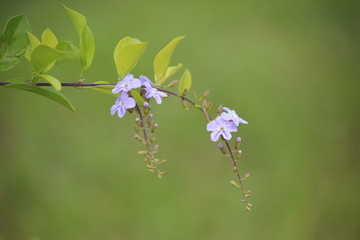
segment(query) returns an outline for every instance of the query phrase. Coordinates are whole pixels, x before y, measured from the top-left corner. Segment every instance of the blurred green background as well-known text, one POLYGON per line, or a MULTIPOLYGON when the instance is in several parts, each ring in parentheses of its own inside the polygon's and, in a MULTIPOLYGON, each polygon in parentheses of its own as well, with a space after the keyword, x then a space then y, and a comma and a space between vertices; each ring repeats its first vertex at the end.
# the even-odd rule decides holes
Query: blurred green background
MULTIPOLYGON (((117 77, 112 55, 116 44, 122 37, 131 36, 152 43, 133 73, 153 76, 152 59, 159 50, 175 36, 186 35, 186 39, 177 47, 172 63, 182 62, 192 71, 194 88, 200 93, 210 88, 209 101, 235 109, 250 124, 241 126, 238 135, 243 138, 242 148, 244 155, 240 163, 242 172, 250 172, 251 176, 244 184, 253 190, 252 203, 256 206, 251 213, 246 212, 241 202, 241 194, 227 182, 233 178, 230 160, 222 156, 215 143, 211 142, 201 114, 196 111, 184 111, 177 99, 169 98, 161 105, 153 107, 153 112, 160 127, 157 134, 161 155, 169 160, 165 167, 169 174, 162 181, 147 172, 141 157, 136 154, 143 146, 133 139, 133 116, 127 114, 123 120, 109 114, 109 110, 114 101, 111 97, 91 90, 67 88, 63 91, 76 107, 78 114, 74 114, 63 107, 38 95, 13 89, 0 89, 0 239, 13 240, 36 238, 41 240, 144 239, 293 239, 360 239, 360 194, 359 190, 360 150, 359 130, 360 74, 360 7, 358 1, 289 1, 285 0, 265 1, 172 1, 168 0, 108 1, 0 1, 0 29, 12 15, 27 14, 33 31, 38 37, 47 26, 62 40, 74 40, 77 44, 77 34, 61 3, 84 14, 95 36, 96 52, 92 67, 85 74, 87 81, 116 81, 117 77)), ((79 64, 69 64, 50 71, 63 82, 72 82, 78 79, 79 64)), ((30 65, 24 59, 21 64, 0 76, 0 81, 19 76, 31 76, 30 65)))

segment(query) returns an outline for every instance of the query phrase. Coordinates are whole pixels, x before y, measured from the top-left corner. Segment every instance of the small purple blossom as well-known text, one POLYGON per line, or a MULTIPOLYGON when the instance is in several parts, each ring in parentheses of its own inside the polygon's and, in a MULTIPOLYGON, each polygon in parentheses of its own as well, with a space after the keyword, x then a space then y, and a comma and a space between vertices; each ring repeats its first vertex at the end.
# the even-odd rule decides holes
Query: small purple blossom
POLYGON ((161 104, 162 102, 162 97, 166 97, 169 96, 165 93, 160 91, 158 91, 158 89, 151 87, 151 85, 147 82, 144 83, 144 84, 146 92, 145 95, 146 98, 148 99, 152 97, 155 98, 157 104, 161 104))
POLYGON ((140 80, 135 78, 134 77, 132 74, 127 74, 123 79, 122 81, 118 82, 112 91, 115 94, 121 92, 121 91, 126 92, 130 91, 132 89, 138 88, 142 86, 142 84, 140 80))
POLYGON ((208 123, 207 126, 207 131, 212 131, 211 136, 210 135, 211 140, 215 142, 218 141, 219 137, 222 136, 223 136, 224 139, 229 140, 230 140, 232 136, 230 132, 237 132, 237 128, 233 122, 225 120, 220 116, 214 120, 208 123))
POLYGON ((226 113, 223 112, 221 115, 221 118, 228 121, 232 121, 236 126, 239 126, 240 123, 247 124, 248 124, 248 122, 239 117, 236 113, 235 110, 232 110, 226 107, 222 108, 228 112, 226 113))
POLYGON ((128 96, 127 92, 125 92, 123 91, 117 99, 115 103, 111 108, 111 115, 114 115, 116 111, 118 111, 118 115, 121 119, 125 114, 127 109, 135 107, 136 103, 134 99, 128 96))
POLYGON ((140 82, 141 80, 142 86, 145 86, 145 83, 149 83, 151 87, 152 86, 155 84, 153 82, 148 79, 150 78, 145 77, 147 76, 141 75, 139 78, 140 82))

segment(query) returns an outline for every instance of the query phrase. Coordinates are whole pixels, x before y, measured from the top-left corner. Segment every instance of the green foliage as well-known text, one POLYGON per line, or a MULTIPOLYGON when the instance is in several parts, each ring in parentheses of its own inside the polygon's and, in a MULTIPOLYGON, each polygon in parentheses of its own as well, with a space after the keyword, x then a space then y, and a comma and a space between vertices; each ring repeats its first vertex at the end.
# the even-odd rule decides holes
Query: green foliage
POLYGON ((161 86, 162 83, 170 76, 180 69, 179 65, 170 70, 168 70, 173 52, 179 43, 183 38, 186 38, 184 36, 180 36, 175 38, 168 44, 162 49, 160 51, 156 56, 153 64, 155 76, 155 82, 156 86, 161 86), (169 72, 168 76, 165 74, 169 72))
POLYGON ((77 61, 80 60, 80 53, 79 49, 75 46, 69 41, 63 41, 58 43, 55 49, 60 51, 65 52, 65 54, 58 58, 55 65, 57 65, 73 61, 77 61))
POLYGON ((148 42, 142 42, 135 38, 127 37, 126 37, 121 40, 120 40, 115 48, 114 53, 114 59, 118 75, 122 78, 128 74, 136 65, 137 63, 144 53, 148 45, 148 42))
MULTIPOLYGON (((85 87, 91 89, 110 95, 114 97, 116 97, 119 95, 117 94, 112 93, 112 90, 114 86, 112 85, 98 85, 100 86, 97 86, 85 87)), ((98 81, 93 83, 97 84, 107 84, 110 82, 102 81, 98 81)))
POLYGON ((57 46, 58 42, 58 41, 55 35, 51 30, 47 28, 43 33, 41 39, 43 44, 52 48, 55 48, 57 46))
POLYGON ((185 95, 190 89, 192 81, 192 77, 190 71, 187 69, 185 69, 185 70, 179 81, 178 89, 180 94, 183 95, 185 95))
POLYGON ((71 103, 69 101, 62 93, 54 91, 55 90, 49 89, 48 89, 32 85, 23 83, 14 83, 6 85, 0 87, 5 88, 14 88, 32 92, 41 95, 50 99, 62 105, 72 111, 75 112, 75 110, 71 103))
POLYGON ((131 94, 138 106, 142 107, 145 101, 144 100, 137 91, 133 90, 131 90, 131 94))
POLYGON ((61 82, 57 79, 54 77, 50 75, 43 74, 39 74, 35 73, 35 74, 37 77, 42 78, 44 79, 52 85, 56 91, 60 91, 61 89, 61 82))
POLYGON ((44 73, 50 70, 54 65, 56 60, 65 54, 65 53, 49 47, 43 44, 41 44, 35 48, 31 55, 31 64, 34 71, 35 72, 41 74, 39 73, 44 73))
POLYGON ((85 70, 89 68, 92 62, 94 56, 95 50, 95 43, 93 34, 89 27, 88 27, 86 18, 80 13, 69 8, 64 5, 64 7, 66 11, 70 17, 79 35, 80 39, 80 56, 82 68, 81 76, 85 70))
POLYGON ((0 71, 6 71, 10 69, 21 61, 19 59, 21 55, 23 55, 29 43, 27 38, 26 33, 30 28, 26 17, 22 15, 18 16, 15 16, 9 19, 9 20, 5 26, 4 30, 0 37, 0 71))

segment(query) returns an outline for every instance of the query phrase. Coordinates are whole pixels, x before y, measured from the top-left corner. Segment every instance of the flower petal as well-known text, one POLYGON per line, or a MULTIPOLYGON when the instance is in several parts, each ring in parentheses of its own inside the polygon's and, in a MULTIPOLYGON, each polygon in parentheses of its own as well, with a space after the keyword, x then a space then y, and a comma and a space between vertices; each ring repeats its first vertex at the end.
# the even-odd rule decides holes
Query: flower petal
POLYGON ((119 105, 116 104, 112 106, 111 109, 111 115, 114 115, 117 110, 118 110, 119 106, 119 105))
POLYGON ((125 114, 126 110, 124 106, 119 106, 118 115, 121 119, 125 114))
POLYGON ((225 138, 223 139, 230 140, 232 136, 230 132, 225 130, 220 132, 222 133, 220 134, 225 138))
POLYGON ((162 99, 161 98, 158 94, 154 94, 154 96, 153 96, 155 99, 157 104, 161 104, 162 103, 162 99))
POLYGON ((230 132, 237 132, 238 128, 237 130, 237 127, 235 123, 231 121, 232 122, 228 122, 226 126, 226 130, 230 132))
POLYGON ((134 99, 130 97, 126 99, 125 102, 125 108, 127 109, 132 108, 136 106, 136 103, 134 99))
POLYGON ((210 137, 213 142, 219 141, 218 140, 220 136, 220 133, 222 132, 219 131, 215 131, 211 133, 210 137))
POLYGON ((217 131, 219 126, 216 120, 213 120, 207 124, 207 131, 217 131))

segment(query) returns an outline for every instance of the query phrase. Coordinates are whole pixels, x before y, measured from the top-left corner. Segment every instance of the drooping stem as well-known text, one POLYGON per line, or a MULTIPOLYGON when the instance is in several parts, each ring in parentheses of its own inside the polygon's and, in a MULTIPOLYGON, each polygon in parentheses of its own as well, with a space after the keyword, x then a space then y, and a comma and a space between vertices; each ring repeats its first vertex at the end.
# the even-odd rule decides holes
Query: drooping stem
POLYGON ((229 151, 233 166, 233 169, 237 177, 239 184, 239 186, 243 195, 244 203, 247 205, 245 206, 249 206, 249 204, 247 200, 246 194, 243 186, 242 179, 239 172, 236 161, 234 157, 234 155, 229 144, 227 140, 224 140, 225 144, 227 147, 228 151, 229 151))
POLYGON ((148 132, 147 131, 147 127, 144 120, 141 110, 137 104, 136 104, 135 108, 139 116, 142 126, 145 143, 148 154, 149 155, 151 159, 150 161, 152 161, 156 170, 158 174, 158 176, 162 176, 160 174, 160 169, 158 168, 158 164, 155 158, 154 151, 151 146, 148 132))

